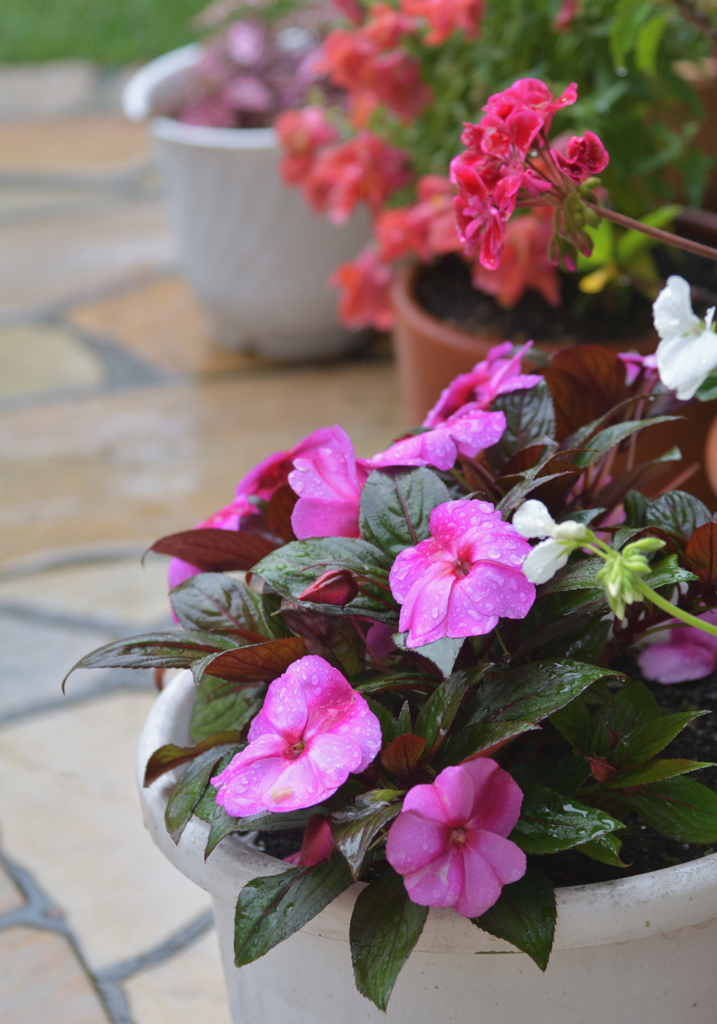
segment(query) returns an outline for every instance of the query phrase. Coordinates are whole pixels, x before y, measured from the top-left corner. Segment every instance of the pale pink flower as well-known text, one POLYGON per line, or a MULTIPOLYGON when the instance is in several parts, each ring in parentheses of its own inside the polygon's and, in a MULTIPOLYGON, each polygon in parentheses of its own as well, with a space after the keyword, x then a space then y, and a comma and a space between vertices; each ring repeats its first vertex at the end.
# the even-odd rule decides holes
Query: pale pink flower
POLYGON ((539 374, 521 374, 521 359, 531 346, 530 341, 513 355, 511 342, 505 342, 491 348, 485 360, 478 362, 469 373, 457 376, 442 392, 437 402, 424 419, 422 426, 434 428, 444 423, 469 403, 476 408, 488 409, 498 395, 535 386, 542 378, 539 374))
POLYGON ((248 733, 249 743, 211 783, 218 788, 216 801, 231 816, 242 817, 265 812, 282 812, 314 806, 334 793, 350 774, 364 772, 381 748, 381 726, 362 696, 355 691, 341 673, 320 657, 309 655, 293 663, 284 674, 269 685, 263 707, 253 720, 248 733))
POLYGON ((506 422, 503 412, 487 412, 474 403, 464 406, 434 429, 401 439, 383 452, 372 457, 368 462, 371 468, 389 468, 395 466, 431 466, 440 470, 447 470, 453 467, 459 454, 474 459, 480 452, 498 442, 505 431, 506 422))
POLYGON ((284 180, 291 185, 300 184, 308 174, 319 150, 324 146, 335 142, 338 137, 337 130, 328 122, 324 108, 317 105, 311 105, 299 110, 288 110, 281 113, 276 120, 274 126, 284 151, 280 167, 280 171, 284 180))
MULTIPOLYGON (((638 663, 645 678, 663 684, 676 683, 700 679, 712 674, 717 668, 717 638, 695 627, 681 627, 670 630, 670 641, 651 644, 645 648, 638 657, 638 663)), ((703 620, 713 625, 717 625, 717 610, 698 616, 703 620)))
POLYGON ((226 30, 226 48, 228 53, 237 64, 246 67, 255 67, 260 61, 263 55, 266 41, 266 27, 259 21, 244 19, 233 22, 226 30))
POLYGON ((401 0, 401 7, 407 14, 424 17, 428 23, 430 30, 423 40, 427 46, 435 46, 445 41, 455 30, 461 30, 469 40, 479 35, 483 14, 484 0, 401 0))
POLYGON ((374 235, 378 243, 380 258, 388 263, 410 254, 416 254, 422 262, 428 262, 434 255, 457 251, 461 248, 453 215, 453 193, 450 181, 446 176, 426 175, 419 179, 416 186, 418 201, 412 205, 385 210, 381 212, 374 223, 374 235))
POLYGON ((339 265, 333 272, 329 279, 331 285, 341 289, 341 296, 339 302, 339 317, 342 323, 353 331, 371 326, 381 331, 389 331, 393 325, 394 317, 390 294, 393 275, 391 266, 381 260, 375 250, 367 248, 355 259, 339 265))
POLYGON ((521 567, 531 547, 489 502, 464 499, 445 503, 434 509, 430 516, 430 537, 399 553, 388 576, 393 597, 401 604, 399 631, 408 631, 407 647, 416 648, 445 637, 458 638, 486 634, 494 628, 501 617, 517 619, 524 618, 535 600, 535 586, 524 577, 521 567))
POLYGON ((526 870, 526 855, 508 837, 519 817, 524 794, 509 774, 490 758, 478 758, 457 766, 443 769, 432 784, 418 785, 409 790, 401 812, 391 827, 387 841, 386 856, 393 869, 403 875, 407 892, 413 903, 433 907, 453 907, 459 914, 471 918, 479 917, 497 902, 503 886, 521 879, 526 870))
POLYGON ((367 461, 356 458, 353 446, 347 434, 340 426, 335 425, 329 442, 295 458, 293 471, 289 473, 288 482, 299 498, 292 513, 292 526, 297 538, 329 536, 359 537, 359 508, 361 491, 370 471, 367 461))

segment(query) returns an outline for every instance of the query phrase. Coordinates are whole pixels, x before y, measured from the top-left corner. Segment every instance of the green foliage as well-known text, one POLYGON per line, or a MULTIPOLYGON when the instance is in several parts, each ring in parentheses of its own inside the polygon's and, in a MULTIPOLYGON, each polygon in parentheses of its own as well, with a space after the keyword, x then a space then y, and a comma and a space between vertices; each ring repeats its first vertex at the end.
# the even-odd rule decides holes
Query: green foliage
POLYGON ((425 468, 407 470, 373 471, 364 485, 361 496, 360 521, 361 536, 394 559, 405 547, 412 547, 429 536, 429 521, 431 511, 437 506, 450 500, 450 495, 445 485, 436 474, 425 468))
POLYGON ((509 838, 527 853, 538 854, 555 853, 601 837, 623 827, 621 823, 607 814, 571 797, 566 797, 545 787, 526 784, 520 818, 509 838))
POLYGON ((528 869, 525 875, 518 881, 504 887, 497 903, 489 910, 473 921, 479 928, 495 936, 506 940, 530 956, 542 971, 546 969, 553 943, 556 919, 556 905, 554 889, 548 878, 540 870, 528 869))

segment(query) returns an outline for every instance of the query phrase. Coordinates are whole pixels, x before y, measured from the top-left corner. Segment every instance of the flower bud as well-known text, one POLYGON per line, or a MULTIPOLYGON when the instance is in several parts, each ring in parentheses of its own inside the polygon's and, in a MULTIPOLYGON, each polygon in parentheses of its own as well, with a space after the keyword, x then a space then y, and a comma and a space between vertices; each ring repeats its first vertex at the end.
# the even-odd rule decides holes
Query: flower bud
POLYGON ((353 573, 346 569, 326 571, 299 595, 299 600, 339 606, 343 606, 353 600, 360 592, 353 573))
POLYGON ((600 223, 600 216, 596 211, 586 206, 584 209, 584 218, 587 225, 594 229, 598 228, 600 223))
POLYGON ((584 524, 570 520, 564 522, 556 525, 553 532, 553 537, 558 540, 581 541, 587 541, 590 537, 591 533, 584 524))

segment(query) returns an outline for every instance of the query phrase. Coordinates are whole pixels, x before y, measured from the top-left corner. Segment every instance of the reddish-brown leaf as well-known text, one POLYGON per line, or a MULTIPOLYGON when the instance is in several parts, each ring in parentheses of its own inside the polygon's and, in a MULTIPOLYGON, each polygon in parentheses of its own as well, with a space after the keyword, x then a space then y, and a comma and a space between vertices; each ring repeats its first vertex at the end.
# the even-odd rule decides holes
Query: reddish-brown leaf
POLYGON ((191 747, 182 747, 172 744, 168 744, 155 751, 151 756, 145 769, 144 786, 148 786, 166 772, 193 760, 201 754, 215 747, 227 744, 238 744, 241 740, 240 732, 228 731, 215 734, 201 741, 198 745, 191 747))
POLYGON ((556 434, 559 442, 580 427, 584 426, 606 413, 630 396, 625 381, 625 366, 614 352, 597 345, 580 345, 558 352, 553 358, 550 367, 543 373, 553 399, 556 417, 556 434))
POLYGON ((300 637, 289 637, 223 652, 209 662, 205 667, 205 672, 211 675, 230 682, 269 682, 281 675, 291 664, 306 654, 306 647, 304 639, 300 637))
POLYGON ((405 734, 392 741, 381 753, 381 761, 384 768, 392 773, 400 780, 404 782, 410 782, 426 745, 426 738, 410 734, 405 734))
POLYGON ((705 588, 711 588, 717 580, 717 524, 713 522, 708 522, 694 531, 688 542, 685 552, 691 568, 698 577, 705 588))
POLYGON ((287 543, 296 540, 291 521, 291 515, 299 496, 286 484, 277 489, 269 503, 267 511, 267 522, 271 531, 287 543))
POLYGON ((155 552, 179 558, 206 572, 218 572, 230 570, 249 570, 263 558, 277 548, 277 544, 261 536, 243 531, 224 530, 215 528, 200 528, 167 536, 157 541, 151 548, 155 552))

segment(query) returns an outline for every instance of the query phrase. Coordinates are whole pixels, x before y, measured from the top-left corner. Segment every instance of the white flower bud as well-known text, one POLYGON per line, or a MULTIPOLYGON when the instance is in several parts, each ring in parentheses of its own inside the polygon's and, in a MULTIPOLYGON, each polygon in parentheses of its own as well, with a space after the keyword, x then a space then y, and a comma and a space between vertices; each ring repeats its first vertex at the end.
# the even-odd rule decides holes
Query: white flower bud
POLYGON ((553 537, 560 540, 579 541, 587 540, 589 532, 584 524, 569 520, 564 522, 556 525, 553 532, 553 537))

